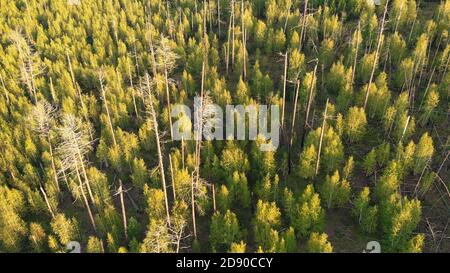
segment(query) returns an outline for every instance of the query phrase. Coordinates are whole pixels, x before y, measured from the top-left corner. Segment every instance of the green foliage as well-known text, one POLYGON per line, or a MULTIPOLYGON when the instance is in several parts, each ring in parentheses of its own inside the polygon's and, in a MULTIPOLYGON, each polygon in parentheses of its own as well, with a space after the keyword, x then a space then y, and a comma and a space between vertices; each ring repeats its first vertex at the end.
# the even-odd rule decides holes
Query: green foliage
POLYGON ((377 206, 370 206, 370 191, 368 187, 365 187, 359 194, 354 201, 353 204, 352 215, 357 219, 358 223, 363 231, 368 233, 372 233, 376 231, 377 223, 377 214, 378 210, 377 206))
POLYGON ((360 140, 364 136, 366 129, 367 122, 365 112, 363 108, 353 107, 351 109, 350 107, 348 114, 345 119, 344 130, 345 133, 350 142, 356 142, 360 140))
MULTIPOLYGON (((79 7, 60 1, 0 1, 0 66, 0 252, 65 252, 68 241, 79 241, 86 252, 197 252, 213 250, 223 252, 298 252, 306 249, 312 252, 331 252, 332 248, 323 232, 325 225, 333 240, 342 240, 336 227, 325 222, 324 204, 330 213, 351 212, 356 221, 349 232, 359 229, 366 234, 377 235, 388 252, 419 252, 430 249, 419 224, 422 210, 419 199, 424 202, 423 215, 429 215, 431 207, 441 207, 444 199, 429 203, 436 180, 446 178, 444 161, 450 79, 449 58, 450 1, 433 4, 409 0, 390 0, 384 30, 380 35, 384 4, 375 5, 365 0, 314 0, 308 2, 306 17, 303 13, 305 1, 278 0, 232 1, 139 1, 135 0, 85 1, 79 7), (224 106, 233 104, 284 106, 284 117, 278 150, 262 151, 263 138, 224 142, 190 139, 174 140, 170 126, 175 122, 182 125, 181 131, 192 133, 196 124, 192 108, 194 97, 203 94, 206 103, 224 106), (179 104, 188 106, 192 112, 171 118, 171 112, 179 104), (321 115, 326 99, 330 102, 323 128, 321 115), (351 189, 361 189, 352 199, 351 189)), ((346 251, 353 246, 335 241, 336 252, 346 251)))
POLYGON ((310 237, 307 244, 307 248, 309 253, 331 253, 333 252, 333 248, 331 244, 328 240, 328 235, 324 233, 319 233, 313 232, 310 237))
POLYGON ((343 178, 342 181, 339 174, 339 170, 338 172, 337 169, 331 177, 327 175, 325 181, 320 188, 321 199, 326 202, 328 208, 344 206, 349 200, 350 196, 350 185, 347 179, 343 178))
MULTIPOLYGON (((210 240, 212 248, 214 252, 224 252, 232 247, 232 243, 237 243, 241 238, 242 235, 240 229, 238 221, 236 215, 228 210, 223 216, 219 211, 215 213, 212 218, 210 228, 210 240)), ((242 246, 234 246, 240 248, 242 246)), ((245 244, 244 247, 245 250, 245 244)))

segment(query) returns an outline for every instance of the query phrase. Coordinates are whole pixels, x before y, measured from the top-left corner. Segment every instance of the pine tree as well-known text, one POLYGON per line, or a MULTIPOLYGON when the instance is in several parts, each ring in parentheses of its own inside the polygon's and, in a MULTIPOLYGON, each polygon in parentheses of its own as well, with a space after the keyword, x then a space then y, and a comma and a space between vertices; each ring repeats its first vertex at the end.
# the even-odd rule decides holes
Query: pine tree
POLYGON ((429 160, 431 160, 434 153, 434 149, 433 142, 432 138, 427 134, 429 133, 424 133, 420 139, 416 147, 414 155, 414 173, 416 174, 421 173, 424 167, 428 164, 429 160))
POLYGON ((231 247, 233 243, 237 243, 242 237, 239 225, 237 218, 235 214, 228 209, 224 215, 219 212, 215 213, 212 218, 210 228, 210 238, 211 246, 214 252, 223 252, 227 250, 231 247))
POLYGON ((321 197, 327 204, 327 207, 330 208, 338 206, 342 206, 349 201, 350 195, 350 186, 349 182, 345 179, 341 180, 340 178, 339 171, 336 170, 332 176, 327 176, 325 180, 320 189, 321 197))
POLYGON ((328 240, 328 235, 324 233, 318 233, 315 232, 311 233, 311 235, 309 241, 308 239, 307 248, 309 253, 331 253, 333 252, 333 248, 331 244, 328 240))
POLYGON ((366 186, 359 194, 353 203, 354 205, 352 211, 353 216, 357 219, 358 223, 363 231, 368 233, 372 233, 376 231, 377 223, 377 214, 378 210, 377 206, 370 206, 370 189, 366 186))
POLYGON ((350 142, 356 142, 360 140, 364 136, 366 128, 367 122, 365 112, 363 108, 353 107, 349 109, 347 117, 345 119, 344 131, 350 142))

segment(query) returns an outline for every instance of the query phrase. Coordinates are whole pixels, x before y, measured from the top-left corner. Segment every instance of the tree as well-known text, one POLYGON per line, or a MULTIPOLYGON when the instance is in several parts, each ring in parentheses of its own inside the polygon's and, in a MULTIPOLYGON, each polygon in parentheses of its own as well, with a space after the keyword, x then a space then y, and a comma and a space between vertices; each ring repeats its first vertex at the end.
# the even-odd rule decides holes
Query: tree
POLYGON ((365 112, 363 108, 353 107, 349 109, 347 117, 345 118, 344 131, 350 142, 356 142, 360 140, 364 136, 366 128, 367 122, 365 112))
POLYGON ((295 205, 290 216, 291 223, 297 232, 299 238, 301 237, 308 236, 312 232, 319 231, 323 228, 325 213, 320 203, 321 203, 319 196, 314 190, 314 188, 310 183, 304 191, 299 200, 295 205))
POLYGON ((51 227, 53 232, 57 237, 59 242, 62 246, 62 248, 65 248, 67 244, 71 241, 80 241, 80 236, 77 219, 73 218, 68 218, 63 214, 59 213, 51 222, 51 227))
POLYGON ((311 233, 311 235, 309 241, 308 239, 307 248, 309 253, 331 253, 333 252, 333 248, 331 244, 328 240, 328 235, 324 233, 318 233, 315 232, 311 233))
POLYGON ((358 223, 363 231, 368 233, 372 233, 376 231, 377 223, 377 215, 378 209, 376 205, 370 207, 370 189, 366 186, 359 194, 353 203, 353 207, 352 212, 353 216, 357 219, 358 223))
POLYGON ((310 145, 301 153, 300 158, 300 162, 298 170, 299 175, 305 179, 313 177, 315 173, 315 165, 317 158, 317 153, 316 149, 314 145, 310 145))
POLYGON ((159 220, 151 219, 147 229, 146 236, 141 245, 139 251, 142 253, 169 253, 174 251, 171 246, 171 242, 169 232, 167 225, 164 221, 159 220))
POLYGON ((275 251, 279 240, 278 236, 278 232, 275 230, 280 227, 281 221, 281 213, 279 209, 274 202, 270 203, 259 200, 257 204, 255 215, 253 221, 254 239, 257 245, 262 247, 266 251, 275 251))
POLYGON ((419 119, 422 126, 424 126, 429 120, 433 113, 433 112, 438 105, 439 103, 439 94, 437 91, 437 86, 433 84, 430 88, 430 90, 426 95, 426 97, 423 106, 422 113, 419 119))
POLYGON ((99 238, 92 236, 90 236, 88 240, 87 248, 87 252, 90 253, 103 253, 104 251, 103 242, 99 238))
POLYGON ((146 89, 142 90, 146 97, 146 106, 150 113, 152 123, 155 136, 158 155, 159 169, 161 175, 161 179, 164 196, 166 211, 167 222, 168 222, 170 226, 170 217, 168 201, 164 167, 163 160, 161 144, 160 139, 160 135, 156 113, 153 100, 154 100, 151 88, 149 76, 147 73, 145 76, 145 83, 146 89))
POLYGON ((428 163, 431 159, 434 153, 434 149, 433 142, 432 138, 429 136, 427 132, 422 135, 416 147, 414 155, 414 174, 421 173, 423 169, 428 163))
MULTIPOLYGON (((174 69, 176 64, 176 60, 180 57, 173 51, 171 41, 167 38, 162 35, 156 50, 156 59, 157 67, 163 71, 164 75, 165 87, 166 93, 166 97, 168 112, 171 113, 171 105, 169 89, 169 76, 170 72, 174 69)), ((170 115, 169 117, 169 121, 171 136, 173 135, 172 128, 172 123, 170 115)))
POLYGON ((350 186, 349 182, 345 179, 341 180, 340 178, 339 171, 337 169, 331 177, 327 175, 325 182, 321 185, 320 191, 322 199, 326 201, 328 208, 342 206, 349 201, 350 195, 350 186))
POLYGON ((363 169, 364 167, 367 176, 369 176, 373 174, 375 172, 376 168, 377 160, 376 155, 376 151, 377 150, 373 149, 364 157, 363 165, 363 169))
POLYGON ((92 203, 95 203, 85 165, 87 165, 86 159, 86 155, 90 150, 92 144, 82 123, 72 115, 67 115, 63 117, 63 125, 57 129, 61 137, 61 141, 57 149, 61 159, 62 172, 74 172, 79 182, 79 188, 85 205, 89 215, 90 221, 95 231, 96 229, 96 225, 87 196, 84 189, 86 188, 92 203))
POLYGON ((230 247, 229 253, 245 253, 246 249, 246 244, 242 241, 238 242, 240 243, 232 243, 230 247))
POLYGON ((381 226, 383 231, 386 235, 388 249, 391 251, 406 251, 411 245, 409 241, 411 238, 412 232, 416 229, 418 224, 419 224, 422 211, 420 201, 416 200, 410 200, 406 197, 402 198, 397 195, 390 195, 392 196, 382 201, 380 207, 381 226))
POLYGON ((235 214, 228 209, 224 215, 219 212, 215 213, 212 218, 210 228, 210 240, 213 251, 222 252, 226 251, 231 247, 233 243, 237 243, 241 238, 241 233, 239 225, 237 218, 235 214))
POLYGON ((26 224, 22 218, 25 207, 25 201, 22 192, 14 189, 11 190, 2 185, 0 188, 0 239, 2 243, 1 248, 7 252, 19 252, 22 248, 22 243, 28 231, 26 224))

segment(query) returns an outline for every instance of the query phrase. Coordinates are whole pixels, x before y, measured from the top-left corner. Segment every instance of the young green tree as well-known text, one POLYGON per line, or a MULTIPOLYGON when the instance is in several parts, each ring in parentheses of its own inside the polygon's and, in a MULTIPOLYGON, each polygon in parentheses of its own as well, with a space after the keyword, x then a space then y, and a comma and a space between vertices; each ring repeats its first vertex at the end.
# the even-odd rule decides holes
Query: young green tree
POLYGON ((350 142, 356 142, 360 140, 364 135, 366 131, 366 129, 367 121, 365 112, 363 108, 353 107, 349 109, 347 116, 345 119, 344 129, 344 133, 345 133, 350 142))
POLYGON ((331 244, 328 240, 328 235, 325 233, 320 233, 312 232, 307 244, 307 248, 309 253, 331 253, 333 252, 333 248, 331 244))
POLYGON ((215 213, 212 218, 210 228, 210 239, 212 250, 215 252, 223 252, 227 251, 231 247, 233 243, 239 242, 242 236, 237 218, 235 214, 229 210, 223 215, 219 212, 215 213))
POLYGON ((347 179, 340 179, 339 171, 337 169, 332 176, 327 175, 325 181, 320 188, 321 199, 326 202, 328 208, 344 206, 349 200, 350 196, 350 185, 347 179))
POLYGON ((432 138, 429 136, 427 132, 422 135, 416 147, 414 155, 414 173, 416 174, 421 173, 423 169, 428 163, 431 160, 434 153, 434 149, 433 142, 432 138))
POLYGON ((357 219, 359 225, 363 231, 368 233, 372 233, 376 231, 377 223, 377 215, 378 209, 376 205, 370 207, 370 189, 366 186, 359 194, 353 203, 353 207, 352 212, 353 216, 357 219))

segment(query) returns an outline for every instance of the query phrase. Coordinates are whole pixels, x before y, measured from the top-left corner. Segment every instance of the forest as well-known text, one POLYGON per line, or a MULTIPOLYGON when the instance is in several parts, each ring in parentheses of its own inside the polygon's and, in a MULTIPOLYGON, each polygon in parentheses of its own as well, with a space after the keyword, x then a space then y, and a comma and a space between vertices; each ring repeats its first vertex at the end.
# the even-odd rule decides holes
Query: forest
MULTIPOLYGON (((35 252, 65 253, 72 242, 78 242, 83 253, 305 253, 362 252, 370 241, 380 242, 382 252, 397 253, 450 252, 450 1, 399 0, 83 0, 0 0, 0 253, 35 252), (202 130, 205 110, 212 103, 224 108, 228 105, 277 105, 281 111, 278 149, 266 151, 260 147, 270 141, 260 137, 254 140, 173 139, 173 123, 185 131, 202 130), (201 110, 196 124, 184 114, 171 115, 176 105, 193 106, 194 97, 201 97, 201 110)), ((250 121, 244 114, 241 120, 247 128, 250 121)))

